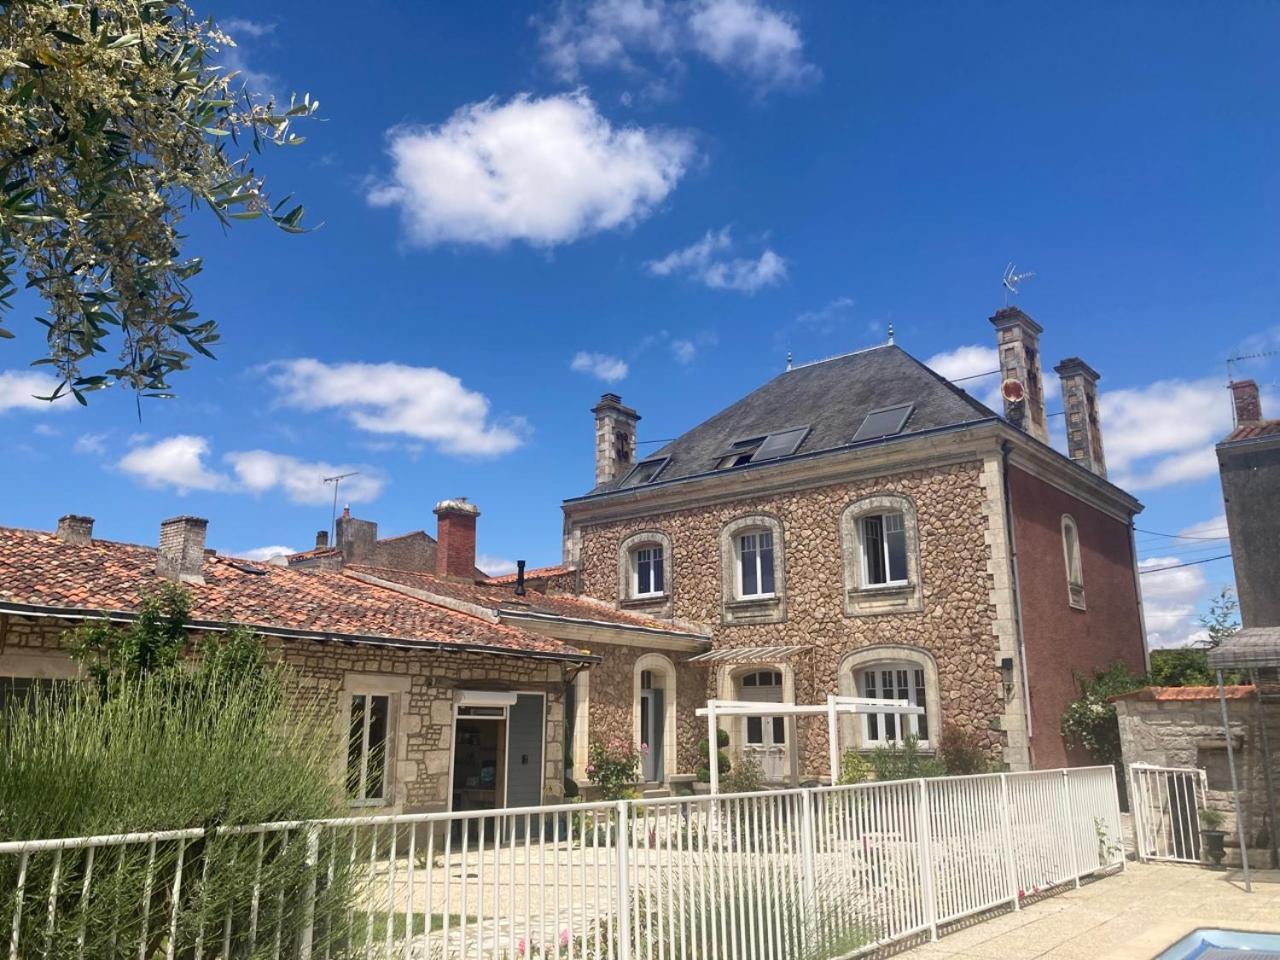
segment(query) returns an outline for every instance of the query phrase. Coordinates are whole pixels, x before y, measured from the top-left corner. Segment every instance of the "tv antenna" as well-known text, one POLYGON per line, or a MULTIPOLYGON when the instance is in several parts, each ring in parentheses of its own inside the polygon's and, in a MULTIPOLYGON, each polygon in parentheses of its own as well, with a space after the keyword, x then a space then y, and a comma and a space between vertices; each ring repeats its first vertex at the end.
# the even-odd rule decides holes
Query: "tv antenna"
POLYGON ((1019 292, 1018 286, 1021 282, 1033 278, 1036 274, 1032 271, 1017 273, 1015 264, 1009 261, 1002 276, 1001 284, 1005 291, 1004 298, 1005 306, 1008 306, 1010 295, 1016 296, 1019 292))
POLYGON ((323 482, 327 484, 333 483, 333 503, 331 515, 330 544, 336 544, 336 509, 340 484, 342 480, 359 475, 359 471, 354 471, 334 476, 323 478, 323 482))
POLYGON ((1262 351, 1249 354, 1240 354, 1229 356, 1226 360, 1228 378, 1229 382, 1234 381, 1235 377, 1235 373, 1233 365, 1242 361, 1255 359, 1259 359, 1277 355, 1280 351, 1271 350, 1269 351, 1262 351))

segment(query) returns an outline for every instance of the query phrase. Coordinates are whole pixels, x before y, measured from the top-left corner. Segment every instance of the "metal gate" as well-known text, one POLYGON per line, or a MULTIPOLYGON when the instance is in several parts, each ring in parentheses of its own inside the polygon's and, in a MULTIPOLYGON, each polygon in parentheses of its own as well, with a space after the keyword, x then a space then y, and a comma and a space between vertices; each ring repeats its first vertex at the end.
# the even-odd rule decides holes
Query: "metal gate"
POLYGON ((1129 767, 1130 801, 1133 815, 1136 853, 1140 860, 1201 863, 1201 842, 1199 812, 1204 808, 1207 785, 1206 773, 1201 769, 1186 767, 1162 767, 1136 763, 1129 767))

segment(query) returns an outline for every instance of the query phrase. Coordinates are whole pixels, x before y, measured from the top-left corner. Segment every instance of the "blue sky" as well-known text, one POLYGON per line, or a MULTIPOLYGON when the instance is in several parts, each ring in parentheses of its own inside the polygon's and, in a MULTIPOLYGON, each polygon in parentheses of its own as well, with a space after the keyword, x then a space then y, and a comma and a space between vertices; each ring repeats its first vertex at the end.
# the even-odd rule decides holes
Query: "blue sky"
MULTIPOLYGON (((800 3, 787 0, 612 0, 559 4, 302 4, 199 4, 240 41, 228 56, 260 90, 306 90, 321 101, 322 122, 306 124, 307 144, 266 158, 275 190, 297 194, 320 229, 295 237, 246 223, 225 234, 206 220, 192 221, 188 247, 208 264, 195 286, 200 311, 223 325, 219 357, 175 381, 179 400, 145 404, 141 423, 124 391, 98 393, 89 409, 31 404, 29 362, 41 346, 34 301, 18 300, 11 323, 20 338, 0 344, 0 425, 7 449, 1 523, 47 529, 66 511, 95 515, 99 536, 154 543, 160 518, 184 512, 210 517, 210 545, 239 554, 275 546, 305 548, 330 519, 322 473, 354 468, 353 509, 389 534, 434 527, 433 503, 464 494, 481 505, 480 551, 495 561, 558 561, 561 500, 591 486, 592 404, 607 388, 641 411, 641 440, 671 438, 779 372, 788 351, 805 361, 881 342, 891 321, 900 345, 952 377, 991 369, 993 334, 985 319, 1002 303, 999 276, 1009 260, 1034 272, 1018 303, 1043 324, 1046 365, 1079 354, 1103 374, 1104 433, 1112 474, 1148 504, 1139 529, 1209 537, 1225 530, 1211 444, 1230 428, 1226 357, 1280 349, 1277 215, 1280 204, 1280 8, 1273 4, 800 3)), ((1193 636, 1195 611, 1232 579, 1229 560, 1144 577, 1153 642, 1171 644, 1193 636)), ((1148 567, 1219 556, 1226 542, 1138 535, 1148 567)), ((1280 357, 1265 356, 1236 366, 1263 383, 1264 409, 1280 415, 1280 357)))

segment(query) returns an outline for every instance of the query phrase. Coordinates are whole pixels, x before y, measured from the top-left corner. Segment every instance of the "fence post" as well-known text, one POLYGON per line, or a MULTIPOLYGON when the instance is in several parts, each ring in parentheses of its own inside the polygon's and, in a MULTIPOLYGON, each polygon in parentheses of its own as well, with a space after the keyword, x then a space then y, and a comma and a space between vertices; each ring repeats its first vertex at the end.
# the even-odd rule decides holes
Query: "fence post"
POLYGON ((918 791, 917 814, 918 859, 925 918, 929 928, 930 938, 933 942, 938 939, 936 897, 934 887, 931 852, 931 820, 929 813, 928 791, 926 780, 922 778, 917 781, 918 791))
POLYGON ((1064 768, 1062 772, 1063 800, 1067 830, 1067 845, 1070 858, 1070 865, 1075 888, 1080 888, 1080 871, 1078 861, 1078 847, 1076 835, 1076 827, 1073 815, 1073 806, 1070 795, 1069 771, 1064 768))
POLYGON ((816 826, 813 811, 813 792, 811 788, 802 788, 801 793, 803 805, 802 812, 803 853, 802 861, 803 885, 806 912, 811 909, 815 891, 816 851, 816 826))
MULTIPOLYGON (((1114 825, 1118 833, 1117 841, 1120 850, 1121 872, 1127 871, 1127 857, 1124 850, 1124 831, 1121 813, 1117 774, 1115 764, 1109 765, 1112 790, 1111 795, 1114 817, 1114 825)), ((1136 809, 1135 800, 1131 792, 1129 799, 1131 811, 1136 809)), ((1135 850, 1137 847, 1137 832, 1135 828, 1135 850)), ((1135 816, 1134 821, 1136 827, 1137 820, 1135 816)))
POLYGON ((630 852, 629 805, 624 799, 616 802, 618 821, 617 844, 617 890, 619 942, 618 947, 618 960, 630 960, 634 930, 631 906, 630 873, 630 852))
POLYGON ((316 892, 317 885, 316 876, 318 870, 320 829, 318 825, 311 825, 307 830, 307 844, 305 858, 307 873, 303 906, 305 919, 299 946, 299 960, 311 960, 313 948, 316 892))
POLYGON ((1021 907, 1020 889, 1018 884, 1011 815, 1011 798, 1007 773, 1000 773, 1001 793, 1001 820, 1006 852, 1006 872, 1010 896, 1015 911, 1019 911, 1021 907))

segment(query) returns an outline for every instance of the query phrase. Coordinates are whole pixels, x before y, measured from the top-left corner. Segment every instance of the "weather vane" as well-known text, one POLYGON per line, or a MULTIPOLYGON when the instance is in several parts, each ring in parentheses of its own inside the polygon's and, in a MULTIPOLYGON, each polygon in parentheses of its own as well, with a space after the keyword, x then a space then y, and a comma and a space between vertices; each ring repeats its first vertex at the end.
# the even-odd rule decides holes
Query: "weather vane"
POLYGON ((1015 264, 1009 262, 1002 276, 1002 285, 1005 291, 1004 298, 1006 307, 1009 302, 1009 296, 1018 294, 1018 285, 1023 281, 1034 277, 1035 273, 1031 271, 1017 274, 1015 264))

